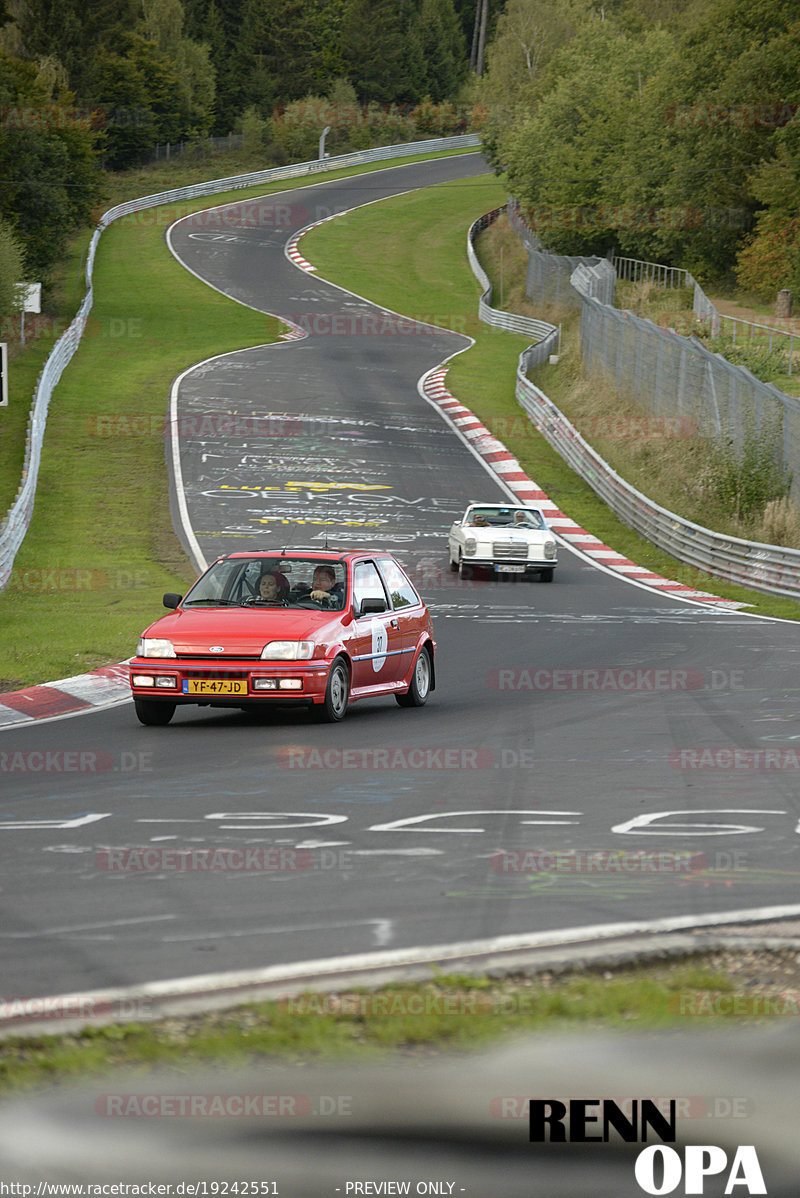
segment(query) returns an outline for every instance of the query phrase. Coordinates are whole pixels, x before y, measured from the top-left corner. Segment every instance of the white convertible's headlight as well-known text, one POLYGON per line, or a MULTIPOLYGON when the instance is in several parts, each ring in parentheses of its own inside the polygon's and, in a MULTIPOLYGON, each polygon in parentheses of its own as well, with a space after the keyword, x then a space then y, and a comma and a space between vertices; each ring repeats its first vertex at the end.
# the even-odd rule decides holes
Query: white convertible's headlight
POLYGON ((313 657, 315 643, 311 641, 272 641, 265 646, 261 654, 261 660, 305 660, 313 657))
POLYGON ((544 545, 544 555, 545 559, 551 560, 555 558, 556 554, 556 543, 552 540, 547 540, 544 545))
POLYGON ((469 537, 465 539, 464 548, 464 553, 467 555, 475 555, 477 544, 475 537, 469 537))
POLYGON ((139 640, 137 648, 137 656, 147 658, 158 658, 163 659, 176 657, 175 648, 170 640, 158 638, 143 638, 139 640))

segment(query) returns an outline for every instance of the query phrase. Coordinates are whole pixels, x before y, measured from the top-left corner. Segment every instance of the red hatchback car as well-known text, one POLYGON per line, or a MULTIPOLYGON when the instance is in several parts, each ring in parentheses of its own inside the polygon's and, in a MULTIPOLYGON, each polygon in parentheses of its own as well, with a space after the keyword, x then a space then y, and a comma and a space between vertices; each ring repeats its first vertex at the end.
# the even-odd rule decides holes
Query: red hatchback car
POLYGON ((137 717, 144 725, 167 725, 178 705, 251 708, 270 703, 305 705, 325 721, 340 721, 352 700, 393 694, 400 706, 422 706, 435 686, 435 651, 430 614, 400 564, 389 553, 289 550, 279 553, 234 553, 218 558, 184 596, 164 594, 164 606, 174 610, 145 629, 129 669, 137 717))

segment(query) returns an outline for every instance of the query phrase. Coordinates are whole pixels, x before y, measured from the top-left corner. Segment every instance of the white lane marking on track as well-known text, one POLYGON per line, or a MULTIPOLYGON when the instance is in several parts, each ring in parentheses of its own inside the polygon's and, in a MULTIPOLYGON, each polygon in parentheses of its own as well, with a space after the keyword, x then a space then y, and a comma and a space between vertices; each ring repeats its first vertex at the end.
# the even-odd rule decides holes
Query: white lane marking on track
POLYGON ((175 943, 202 940, 240 938, 312 931, 324 931, 340 928, 373 927, 379 930, 391 921, 380 919, 365 919, 353 921, 305 924, 297 925, 273 925, 265 927, 231 929, 227 928, 218 932, 199 931, 195 933, 161 936, 161 943, 175 943))
POLYGON ((295 828, 302 829, 315 826, 322 826, 347 822, 348 816, 317 813, 261 812, 224 812, 205 815, 205 820, 230 820, 269 821, 238 824, 221 823, 219 827, 229 830, 271 829, 295 828), (288 822, 274 822, 278 820, 288 822))
POLYGON ((645 835, 700 836, 751 834, 764 831, 763 827, 743 824, 697 823, 686 822, 669 824, 661 829, 651 827, 652 821, 675 815, 755 814, 761 816, 772 814, 786 814, 785 810, 765 809, 716 808, 710 809, 696 808, 644 813, 617 825, 612 826, 611 831, 618 834, 645 835), (705 831, 701 829, 716 829, 713 831, 705 831))
POLYGON ((394 849, 351 850, 347 855, 350 856, 421 856, 444 855, 444 850, 421 846, 413 848, 394 849))
POLYGON ((178 916, 171 914, 110 921, 101 923, 38 929, 28 932, 0 932, 0 939, 36 939, 56 935, 75 935, 79 933, 105 929, 118 928, 151 923, 175 920, 178 916))
MULTIPOLYGON (((499 809, 477 811, 473 810, 455 811, 446 813, 422 815, 373 825, 367 830, 372 831, 396 831, 433 820, 447 820, 460 816, 512 815, 550 816, 581 815, 579 811, 534 811, 499 809)), ((482 827, 457 827, 419 828, 415 830, 429 832, 459 834, 483 833, 487 830, 482 827)), ((565 819, 534 819, 520 819, 520 823, 525 825, 534 824, 548 826, 553 825, 576 824, 579 820, 565 819)))
POLYGON ((110 817, 110 813, 97 814, 91 813, 86 815, 67 820, 37 819, 14 821, 0 821, 0 830, 59 830, 75 828, 110 817))

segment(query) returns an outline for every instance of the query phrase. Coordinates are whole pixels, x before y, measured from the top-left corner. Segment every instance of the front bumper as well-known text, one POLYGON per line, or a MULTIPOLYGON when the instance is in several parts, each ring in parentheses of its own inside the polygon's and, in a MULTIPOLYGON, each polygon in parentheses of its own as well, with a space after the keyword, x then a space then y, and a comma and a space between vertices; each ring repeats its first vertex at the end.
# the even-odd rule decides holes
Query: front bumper
POLYGON ((498 573, 537 573, 546 569, 555 569, 558 563, 557 558, 548 560, 542 559, 535 560, 527 558, 523 559, 495 558, 477 555, 473 557, 464 555, 462 559, 464 566, 473 566, 480 569, 491 570, 498 573))
POLYGON ((258 703, 321 703, 324 699, 331 662, 325 660, 269 662, 258 660, 227 660, 222 662, 184 658, 172 659, 134 658, 129 665, 132 695, 136 698, 173 703, 220 707, 240 707, 258 703))

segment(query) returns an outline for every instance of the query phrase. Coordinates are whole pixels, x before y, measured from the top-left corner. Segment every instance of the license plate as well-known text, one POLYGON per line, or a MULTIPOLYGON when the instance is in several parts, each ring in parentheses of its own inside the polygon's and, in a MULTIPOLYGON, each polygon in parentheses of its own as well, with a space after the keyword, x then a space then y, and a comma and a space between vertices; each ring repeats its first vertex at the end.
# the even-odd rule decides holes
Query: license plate
POLYGON ((525 565, 509 564, 499 565, 494 566, 497 573, 525 573, 525 565))
POLYGON ((226 680, 192 679, 183 681, 183 693, 190 695, 223 695, 227 696, 234 695, 248 695, 248 685, 246 680, 226 680))

